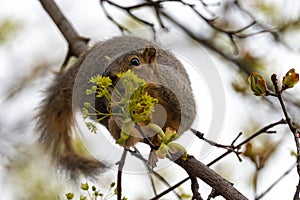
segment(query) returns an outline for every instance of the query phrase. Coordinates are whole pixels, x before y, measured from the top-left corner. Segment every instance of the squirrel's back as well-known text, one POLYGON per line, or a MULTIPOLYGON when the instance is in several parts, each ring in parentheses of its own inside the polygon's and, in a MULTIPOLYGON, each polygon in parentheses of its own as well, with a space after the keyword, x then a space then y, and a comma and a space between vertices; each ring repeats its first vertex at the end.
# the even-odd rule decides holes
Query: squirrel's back
MULTIPOLYGON (((156 62, 163 66, 161 78, 164 79, 164 84, 172 83, 171 90, 179 90, 176 94, 181 99, 188 99, 183 101, 181 108, 182 115, 188 117, 182 130, 183 131, 187 130, 194 120, 195 114, 195 106, 188 76, 181 63, 168 51, 163 49, 156 44, 140 38, 128 36, 117 37, 98 43, 78 59, 75 64, 65 71, 57 74, 51 85, 46 90, 45 97, 41 103, 37 117, 37 130, 40 134, 39 137, 39 142, 45 151, 50 154, 53 160, 58 166, 68 170, 72 178, 76 178, 80 173, 89 176, 101 171, 106 166, 102 163, 94 158, 88 158, 81 155, 75 150, 72 144, 72 135, 74 131, 75 122, 74 117, 75 112, 82 108, 84 102, 95 102, 91 96, 86 96, 85 92, 88 87, 89 78, 97 74, 103 74, 113 61, 119 58, 120 56, 137 49, 142 49, 151 44, 156 48, 157 52, 156 62)), ((108 127, 108 119, 101 121, 104 126, 108 127)), ((161 98, 168 103, 168 97, 161 98)), ((102 106, 105 111, 105 103, 102 106)))

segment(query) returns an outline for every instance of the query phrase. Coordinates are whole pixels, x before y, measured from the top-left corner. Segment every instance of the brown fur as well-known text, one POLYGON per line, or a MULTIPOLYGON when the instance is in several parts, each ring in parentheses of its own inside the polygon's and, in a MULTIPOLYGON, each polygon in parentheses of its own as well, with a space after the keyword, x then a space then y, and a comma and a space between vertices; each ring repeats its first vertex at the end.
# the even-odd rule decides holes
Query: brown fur
MULTIPOLYGON (((44 151, 50 154, 54 163, 58 166, 69 171, 72 178, 76 178, 80 173, 91 177, 105 167, 103 163, 93 158, 84 157, 76 152, 72 144, 72 137, 74 125, 74 113, 83 107, 83 103, 87 101, 91 103, 94 99, 85 95, 85 90, 89 88, 88 81, 92 75, 101 74, 113 77, 117 73, 126 71, 132 69, 142 78, 148 82, 149 86, 146 90, 154 97, 158 98, 159 102, 167 112, 167 119, 162 128, 171 127, 177 130, 180 134, 187 130, 191 125, 195 116, 195 105, 189 79, 181 63, 169 52, 161 48, 156 44, 139 38, 127 36, 121 36, 97 44, 83 55, 77 61, 70 69, 57 75, 51 85, 46 90, 44 99, 41 103, 37 117, 37 131, 40 133, 38 142, 43 147, 44 151), (142 65, 135 68, 129 65, 129 60, 134 57, 138 58, 142 65)), ((100 123, 108 128, 113 137, 117 140, 120 136, 120 128, 117 126, 113 117, 101 121, 100 123)), ((95 107, 102 112, 107 112, 106 103, 103 99, 97 98, 95 107)), ((132 136, 124 146, 131 146, 142 139, 136 129, 134 133, 137 137, 132 136)), ((154 112, 153 117, 160 118, 154 112)))

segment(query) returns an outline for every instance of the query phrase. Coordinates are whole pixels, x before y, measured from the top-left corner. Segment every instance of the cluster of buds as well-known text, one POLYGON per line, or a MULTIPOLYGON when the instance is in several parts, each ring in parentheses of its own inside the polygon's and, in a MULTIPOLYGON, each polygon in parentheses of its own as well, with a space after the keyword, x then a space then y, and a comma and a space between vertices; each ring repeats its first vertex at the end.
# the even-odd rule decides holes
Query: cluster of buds
MULTIPOLYGON (((254 72, 249 76, 248 80, 250 84, 251 89, 254 93, 254 95, 261 96, 267 95, 269 90, 267 86, 266 81, 263 76, 255 72, 254 72)), ((282 81, 282 86, 281 91, 283 91, 287 89, 292 88, 299 82, 299 74, 295 72, 295 69, 293 68, 289 70, 283 78, 282 81)))

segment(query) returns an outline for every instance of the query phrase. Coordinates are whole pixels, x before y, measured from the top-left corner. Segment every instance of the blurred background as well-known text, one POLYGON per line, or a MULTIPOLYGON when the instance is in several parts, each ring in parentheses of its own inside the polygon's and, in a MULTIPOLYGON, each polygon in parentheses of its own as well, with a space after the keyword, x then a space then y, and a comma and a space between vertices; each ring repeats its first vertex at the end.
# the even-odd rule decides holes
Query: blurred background
MULTIPOLYGON (((102 7, 98 0, 77 0, 76 2, 57 0, 56 2, 62 11, 82 37, 91 38, 91 44, 122 34, 120 27, 131 29, 146 28, 149 23, 157 28, 166 27, 193 40, 186 42, 176 40, 176 33, 173 39, 186 52, 196 57, 191 50, 196 44, 211 61, 202 63, 216 70, 216 77, 206 77, 203 72, 201 87, 191 77, 200 113, 198 112, 200 124, 198 128, 204 132, 209 131, 210 126, 215 126, 205 117, 213 119, 213 115, 225 115, 225 121, 220 122, 222 127, 213 139, 222 144, 230 144, 240 132, 244 133, 238 141, 248 137, 262 127, 284 117, 277 101, 273 98, 255 97, 250 90, 247 78, 253 70, 262 74, 269 82, 271 74, 276 73, 280 79, 289 69, 294 68, 300 72, 300 2, 295 0, 268 0, 260 1, 256 0, 236 1, 227 0, 213 1, 165 1, 159 18, 154 8, 147 7, 132 10, 133 16, 129 16, 128 12, 104 1, 102 7), (225 95, 220 104, 224 111, 217 109, 217 105, 204 103, 217 95, 204 96, 197 92, 200 88, 207 89, 210 93, 219 92, 225 95), (220 91, 210 91, 210 80, 215 78, 216 83, 221 83, 222 87, 220 91), (107 13, 114 19, 115 24, 107 18, 107 13), (143 24, 141 20, 148 22, 143 24)), ((63 200, 65 193, 70 191, 78 194, 80 186, 73 185, 53 176, 56 172, 50 166, 48 161, 37 150, 34 143, 36 138, 34 118, 37 107, 43 96, 42 92, 47 86, 64 61, 68 47, 67 43, 39 2, 34 0, 19 1, 15 0, 0 0, 0 141, 0 187, 0 199, 55 199, 59 195, 63 200)), ((263 192, 293 165, 296 159, 292 155, 295 150, 294 140, 287 127, 282 125, 272 128, 278 133, 259 136, 249 144, 256 155, 256 162, 243 155, 241 163, 234 154, 228 156, 211 167, 226 178, 249 199, 253 199, 263 192)), ((154 196, 149 179, 143 175, 135 174, 125 174, 123 189, 125 196, 131 199, 148 199, 154 196), (136 190, 136 186, 142 187, 146 190, 136 190)), ((261 199, 289 199, 293 197, 298 180, 295 167, 270 191, 261 199)), ((293 120, 300 125, 299 112, 299 85, 285 93, 287 108, 293 120)), ((207 153, 200 156, 198 147, 204 143, 195 141, 188 152, 199 157, 201 162, 208 163, 222 153, 223 149, 214 148, 207 153)), ((185 172, 174 165, 159 171, 172 185, 186 177, 185 172)), ((98 181, 94 183, 105 193, 109 191, 110 183, 116 181, 115 171, 109 171, 98 181)), ((189 181, 178 189, 178 194, 191 195, 189 181)), ((116 0, 115 3, 124 7, 139 4, 144 1, 126 1, 116 0)), ((199 180, 201 196, 205 198, 211 189, 199 180)), ((159 192, 169 188, 157 181, 159 192)), ((177 199, 173 192, 162 199, 177 199)))

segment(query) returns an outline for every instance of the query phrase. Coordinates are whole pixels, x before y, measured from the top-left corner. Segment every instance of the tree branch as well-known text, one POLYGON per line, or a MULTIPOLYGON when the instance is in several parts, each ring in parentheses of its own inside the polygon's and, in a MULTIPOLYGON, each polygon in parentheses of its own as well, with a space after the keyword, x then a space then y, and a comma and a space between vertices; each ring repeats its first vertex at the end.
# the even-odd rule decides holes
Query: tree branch
POLYGON ((198 190, 199 190, 199 185, 197 179, 198 178, 194 176, 190 176, 191 184, 191 189, 193 193, 193 195, 192 199, 195 200, 203 200, 198 190))
MULTIPOLYGON (((269 133, 268 130, 273 127, 282 124, 286 124, 286 121, 282 119, 278 121, 270 124, 262 128, 252 135, 237 145, 235 148, 239 148, 243 145, 247 143, 251 140, 260 135, 263 133, 269 133)), ((214 160, 207 164, 207 166, 210 166, 216 163, 216 162, 220 160, 229 154, 232 153, 232 150, 226 150, 228 151, 224 153, 218 157, 214 159, 214 160)))
POLYGON ((210 168, 199 161, 192 156, 188 156, 187 160, 185 160, 185 161, 180 158, 175 161, 175 163, 182 167, 190 176, 198 177, 199 178, 209 185, 214 189, 222 196, 226 199, 235 200, 247 200, 247 198, 241 194, 238 190, 233 187, 233 185, 210 168))
POLYGON ((68 20, 63 14, 59 8, 53 0, 40 0, 40 2, 46 11, 58 28, 64 37, 67 41, 69 45, 69 47, 70 55, 74 55, 78 57, 84 52, 85 52, 88 47, 87 43, 88 43, 89 40, 82 37, 76 32, 74 28, 68 20))
POLYGON ((217 143, 208 139, 204 137, 204 133, 201 133, 201 132, 191 128, 190 130, 195 134, 195 136, 204 141, 212 146, 214 146, 220 148, 227 149, 225 150, 231 151, 236 154, 237 158, 238 156, 239 161, 241 161, 241 159, 239 155, 241 154, 240 149, 241 148, 234 145, 234 144, 238 138, 242 135, 241 131, 236 138, 235 138, 231 144, 232 145, 225 145, 217 143))
POLYGON ((181 185, 190 179, 188 176, 187 178, 183 179, 183 180, 176 184, 171 187, 170 187, 166 190, 162 192, 156 196, 150 199, 151 200, 156 200, 170 192, 174 190, 181 185))
POLYGON ((273 74, 271 77, 272 82, 274 86, 275 92, 279 101, 281 107, 287 123, 289 128, 293 135, 295 141, 297 153, 297 164, 298 182, 294 196, 294 200, 298 200, 300 198, 299 194, 300 196, 300 145, 299 141, 298 130, 293 123, 287 111, 285 104, 283 100, 282 95, 283 87, 280 91, 278 85, 278 80, 276 74, 273 74))
MULTIPOLYGON (((147 163, 147 161, 141 154, 138 150, 138 149, 134 148, 136 149, 133 151, 129 150, 130 154, 136 157, 142 161, 147 168, 149 172, 150 173, 152 174, 163 183, 170 188, 172 188, 171 186, 166 179, 156 172, 151 169, 147 163)), ((175 191, 176 187, 171 190, 172 191, 173 191, 175 195, 176 195, 179 200, 180 198, 179 194, 175 191)), ((155 194, 156 197, 160 195, 156 194, 155 194)))

